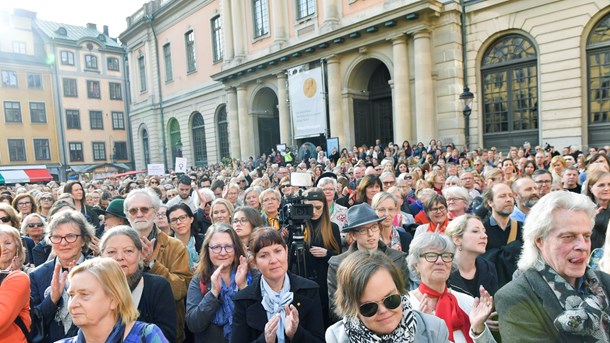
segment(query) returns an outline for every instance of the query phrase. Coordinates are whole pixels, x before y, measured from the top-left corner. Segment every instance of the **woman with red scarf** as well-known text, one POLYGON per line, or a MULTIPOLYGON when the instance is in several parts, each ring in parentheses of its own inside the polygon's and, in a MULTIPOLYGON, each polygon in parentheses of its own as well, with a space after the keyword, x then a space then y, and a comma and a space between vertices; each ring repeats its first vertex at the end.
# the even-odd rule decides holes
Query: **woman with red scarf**
POLYGON ((428 220, 428 222, 417 227, 414 236, 414 238, 425 232, 431 232, 444 233, 445 230, 449 222, 447 200, 441 195, 433 194, 430 198, 424 201, 423 206, 423 210, 428 220))
POLYGON ((419 286, 410 292, 410 300, 414 308, 423 312, 435 315, 445 322, 449 330, 449 340, 456 343, 471 343, 496 342, 485 322, 491 314, 493 306, 493 299, 484 288, 480 286, 481 298, 474 298, 469 295, 448 288, 447 281, 451 273, 455 250, 455 246, 449 237, 443 234, 425 232, 416 237, 411 244, 408 259, 409 270, 421 279, 419 286))

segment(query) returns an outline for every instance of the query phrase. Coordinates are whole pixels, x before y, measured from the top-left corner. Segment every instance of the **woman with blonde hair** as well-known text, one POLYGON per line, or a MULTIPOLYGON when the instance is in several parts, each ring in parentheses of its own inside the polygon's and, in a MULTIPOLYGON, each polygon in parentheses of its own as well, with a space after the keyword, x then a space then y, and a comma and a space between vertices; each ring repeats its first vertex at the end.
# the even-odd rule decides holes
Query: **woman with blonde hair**
POLYGON ((21 224, 21 220, 18 215, 18 214, 14 208, 8 204, 0 203, 0 224, 4 224, 9 225, 15 228, 20 228, 21 224))
POLYGON ((68 308, 74 324, 79 328, 77 336, 60 340, 59 343, 84 343, 88 341, 122 342, 168 342, 158 325, 136 321, 139 315, 131 294, 125 275, 118 263, 110 258, 98 258, 88 260, 73 268, 68 277, 70 285, 67 292, 70 296, 68 308))
POLYGON ((28 214, 37 212, 37 208, 35 200, 33 196, 28 193, 21 193, 16 196, 13 201, 12 206, 18 213, 19 218, 21 219, 28 215, 28 214))
POLYGON ((211 205, 210 212, 210 218, 213 224, 215 223, 222 222, 230 225, 231 219, 234 213, 234 207, 229 200, 222 198, 218 198, 213 201, 211 205))

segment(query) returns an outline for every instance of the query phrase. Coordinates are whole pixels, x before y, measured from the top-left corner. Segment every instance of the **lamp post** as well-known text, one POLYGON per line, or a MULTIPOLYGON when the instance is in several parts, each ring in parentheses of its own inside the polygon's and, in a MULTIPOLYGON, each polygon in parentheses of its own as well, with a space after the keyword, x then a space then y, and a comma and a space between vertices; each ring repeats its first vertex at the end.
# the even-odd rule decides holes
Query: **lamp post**
POLYGON ((470 141, 469 118, 472 111, 472 105, 474 94, 470 91, 468 86, 465 86, 463 91, 459 97, 462 107, 463 114, 464 118, 465 132, 465 144, 469 150, 470 148, 470 141))
POLYGON ((180 139, 178 139, 175 144, 176 152, 176 157, 182 157, 182 150, 183 144, 182 144, 180 139))

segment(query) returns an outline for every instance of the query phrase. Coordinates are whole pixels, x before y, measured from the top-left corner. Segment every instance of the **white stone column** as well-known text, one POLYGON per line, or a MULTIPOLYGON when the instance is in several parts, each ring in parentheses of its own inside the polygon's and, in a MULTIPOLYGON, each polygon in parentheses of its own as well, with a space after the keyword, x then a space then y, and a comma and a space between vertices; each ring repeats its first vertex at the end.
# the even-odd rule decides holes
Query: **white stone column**
POLYGON ((324 19, 323 26, 329 28, 333 27, 339 23, 339 0, 323 0, 324 14, 324 19))
POLYGON ((280 142, 288 145, 292 145, 292 139, 291 120, 288 99, 287 81, 287 77, 284 71, 277 74, 278 90, 278 106, 279 114, 280 136, 280 142))
POLYGON ((345 115, 342 109, 341 81, 340 66, 340 61, 338 56, 334 55, 326 60, 327 64, 328 93, 330 125, 330 133, 331 137, 338 137, 340 146, 344 146, 347 141, 346 139, 345 122, 345 115))
POLYGON ((226 89, 227 97, 227 108, 228 120, 229 132, 230 152, 232 158, 237 158, 241 157, 240 138, 238 116, 238 108, 237 97, 235 88, 231 87, 226 89))
POLYGON ((248 112, 247 95, 247 89, 245 85, 241 85, 237 87, 237 99, 239 123, 239 128, 241 152, 241 159, 245 161, 251 156, 254 156, 254 146, 252 129, 252 122, 248 112))
POLYGON ((231 7, 232 12, 233 32, 234 57, 239 58, 245 57, 245 53, 244 38, 247 34, 245 28, 244 21, 245 23, 244 11, 242 6, 237 5, 231 7))
POLYGON ((432 78, 432 62, 431 49, 430 32, 426 29, 414 33, 414 57, 417 67, 414 72, 415 76, 416 128, 417 137, 413 141, 427 141, 432 138, 436 138, 436 122, 437 118, 434 107, 434 92, 432 78))
POLYGON ((401 34, 392 40, 394 70, 393 85, 394 92, 393 97, 393 130, 394 134, 393 141, 398 144, 404 140, 413 140, 411 129, 411 115, 410 94, 411 96, 409 77, 409 69, 407 43, 407 35, 401 34))
POLYGON ((224 46, 224 52, 223 61, 227 62, 233 59, 234 55, 233 29, 233 25, 231 5, 231 0, 222 0, 222 20, 223 26, 222 26, 224 46))
POLYGON ((272 14, 271 18, 273 22, 273 26, 274 30, 273 34, 274 38, 274 49, 278 50, 282 48, 286 41, 288 36, 287 29, 286 20, 287 22, 286 1, 284 0, 272 0, 272 14))

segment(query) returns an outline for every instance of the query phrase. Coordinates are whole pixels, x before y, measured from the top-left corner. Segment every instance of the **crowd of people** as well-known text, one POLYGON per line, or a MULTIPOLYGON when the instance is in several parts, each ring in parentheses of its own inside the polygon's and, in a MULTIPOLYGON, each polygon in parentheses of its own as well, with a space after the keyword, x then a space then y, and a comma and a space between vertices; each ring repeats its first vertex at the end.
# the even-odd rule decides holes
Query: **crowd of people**
POLYGON ((106 179, 3 186, 0 192, 0 342, 253 342, 610 342, 610 237, 607 233, 610 217, 610 146, 583 152, 568 146, 560 152, 551 147, 533 147, 528 143, 501 153, 495 148, 470 150, 432 139, 428 145, 381 143, 325 152, 321 147, 295 156, 290 150, 238 161, 159 176, 140 175, 106 179))

